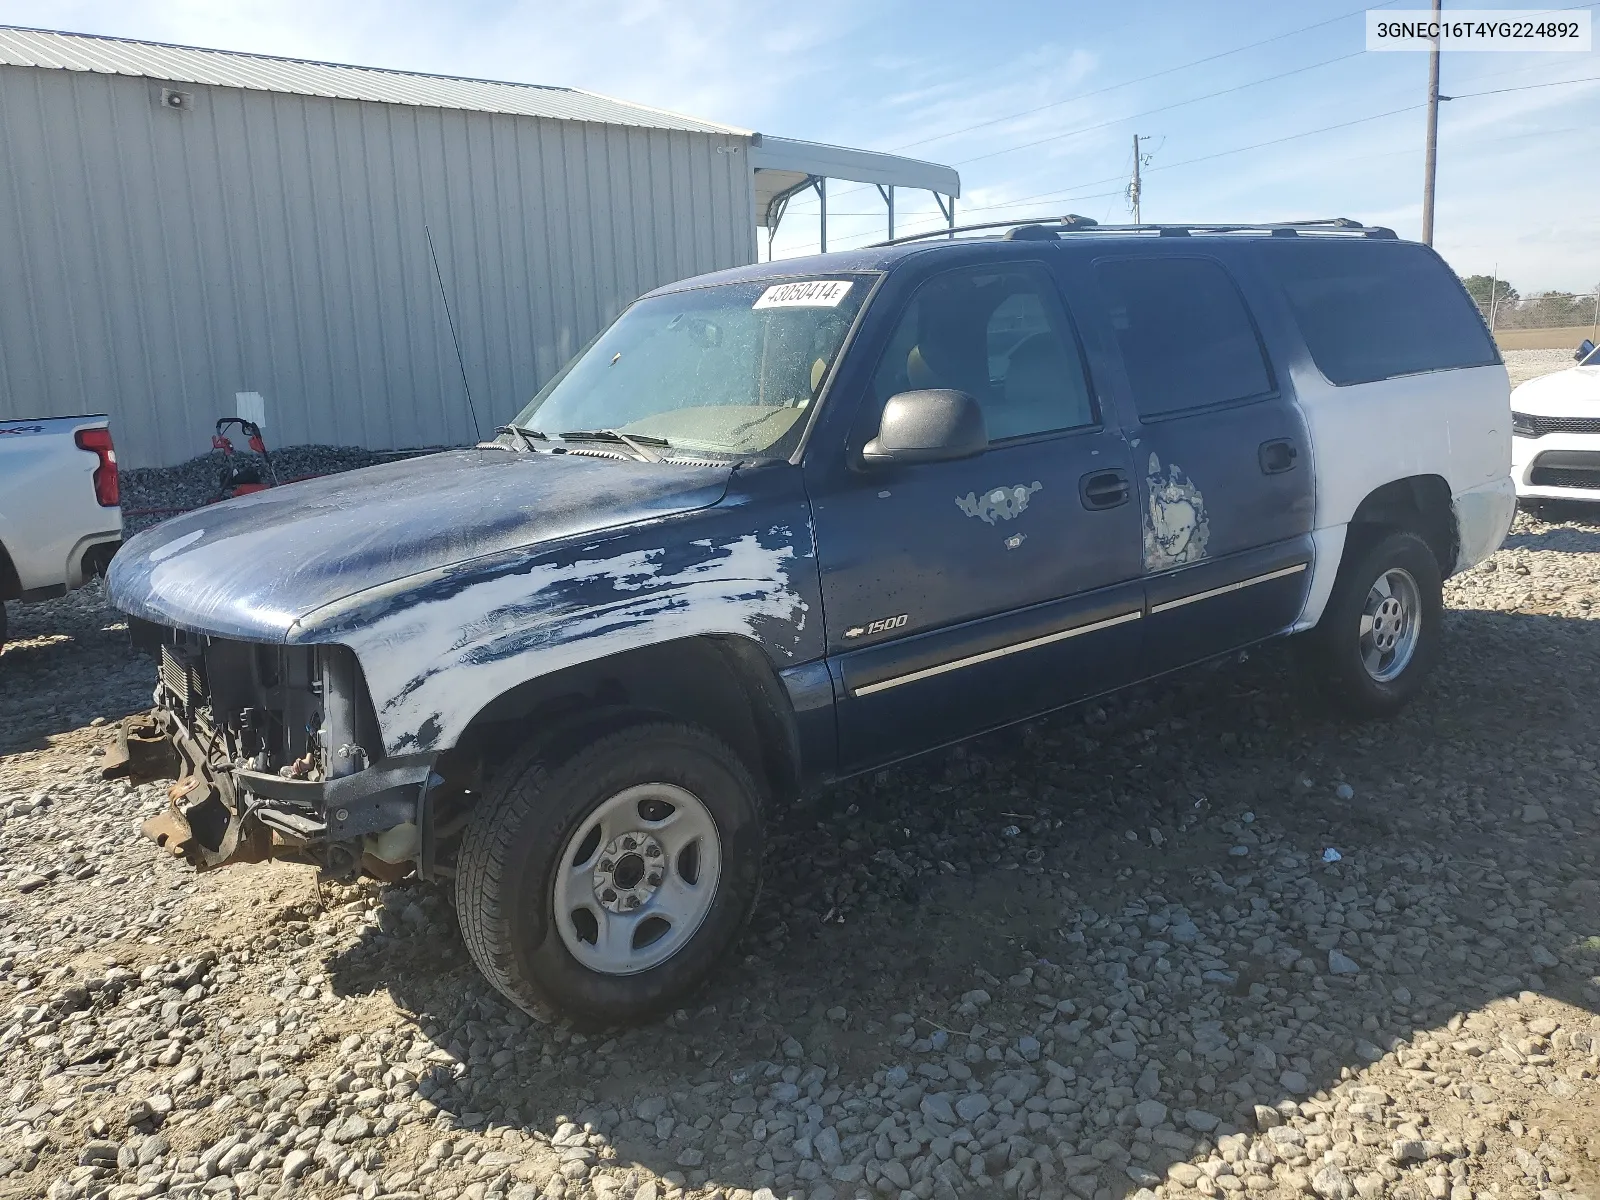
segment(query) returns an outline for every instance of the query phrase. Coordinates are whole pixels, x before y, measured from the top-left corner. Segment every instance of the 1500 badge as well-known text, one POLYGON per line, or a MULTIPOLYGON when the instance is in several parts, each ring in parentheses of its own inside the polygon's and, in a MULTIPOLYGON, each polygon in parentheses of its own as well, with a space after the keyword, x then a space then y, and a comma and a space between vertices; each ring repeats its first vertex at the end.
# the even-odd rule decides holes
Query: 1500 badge
POLYGON ((863 626, 853 626, 845 631, 844 637, 848 639, 855 639, 878 634, 902 628, 908 623, 908 614, 900 614, 896 616, 875 620, 863 626))

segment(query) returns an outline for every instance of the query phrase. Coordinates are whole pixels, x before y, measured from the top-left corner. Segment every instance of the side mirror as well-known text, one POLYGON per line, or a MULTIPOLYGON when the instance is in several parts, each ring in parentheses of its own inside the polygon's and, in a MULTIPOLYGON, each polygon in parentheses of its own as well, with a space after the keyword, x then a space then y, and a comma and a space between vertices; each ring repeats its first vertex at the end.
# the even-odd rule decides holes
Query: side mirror
POLYGON ((1585 338, 1579 345, 1574 355, 1575 360, 1582 363, 1594 353, 1596 348, 1594 342, 1589 339, 1585 338))
POLYGON ((903 392, 891 397, 885 405, 878 434, 863 448, 862 457, 868 465, 922 463, 955 460, 975 456, 987 449, 988 439, 982 411, 977 400, 965 392, 949 389, 928 389, 903 392))

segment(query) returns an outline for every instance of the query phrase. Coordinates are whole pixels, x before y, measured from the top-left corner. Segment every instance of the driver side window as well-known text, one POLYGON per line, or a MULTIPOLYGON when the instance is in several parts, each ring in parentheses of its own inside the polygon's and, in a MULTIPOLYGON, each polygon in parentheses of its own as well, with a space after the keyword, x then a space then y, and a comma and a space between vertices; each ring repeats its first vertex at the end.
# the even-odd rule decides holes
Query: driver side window
POLYGON ((912 296, 874 377, 874 398, 879 407, 894 394, 912 389, 951 388, 972 394, 983 409, 988 436, 991 442, 1097 424, 1098 418, 1080 349, 1048 273, 1028 264, 1007 264, 999 267, 961 269, 931 279, 912 296))

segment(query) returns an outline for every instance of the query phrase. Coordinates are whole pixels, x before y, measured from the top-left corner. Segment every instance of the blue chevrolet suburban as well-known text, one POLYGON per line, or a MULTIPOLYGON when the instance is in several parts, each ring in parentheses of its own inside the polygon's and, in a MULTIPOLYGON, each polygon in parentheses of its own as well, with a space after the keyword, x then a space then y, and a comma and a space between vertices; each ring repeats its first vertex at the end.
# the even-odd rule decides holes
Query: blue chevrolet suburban
POLYGON ((152 839, 200 868, 271 858, 313 863, 331 876, 452 881, 464 939, 485 976, 526 1011, 598 1024, 639 1019, 676 1003, 727 953, 758 899, 765 813, 812 788, 1282 635, 1297 635, 1327 696, 1356 716, 1383 717, 1415 694, 1441 647, 1441 580, 1496 549, 1513 514, 1507 372, 1470 299, 1434 251, 1348 220, 1277 225, 1108 227, 1070 219, 966 229, 855 251, 750 266, 669 285, 634 302, 488 443, 262 492, 175 518, 134 538, 112 563, 111 596, 161 642, 155 709, 123 730, 132 766, 176 776, 170 809, 145 825, 152 839))

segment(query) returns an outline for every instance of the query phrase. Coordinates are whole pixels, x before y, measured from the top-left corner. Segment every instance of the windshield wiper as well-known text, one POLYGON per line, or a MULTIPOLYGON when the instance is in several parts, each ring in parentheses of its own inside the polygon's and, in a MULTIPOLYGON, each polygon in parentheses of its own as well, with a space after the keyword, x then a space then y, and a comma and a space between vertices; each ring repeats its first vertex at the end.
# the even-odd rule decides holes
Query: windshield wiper
POLYGON ((645 435, 630 435, 615 429, 607 429, 567 431, 558 435, 562 440, 588 440, 616 442, 631 448, 644 462, 659 463, 663 458, 650 447, 670 448, 670 442, 666 439, 645 435))
POLYGON ((548 440, 548 436, 540 431, 527 428, 511 423, 498 427, 495 431, 497 435, 510 434, 519 444, 522 449, 530 452, 535 449, 530 439, 548 440))

